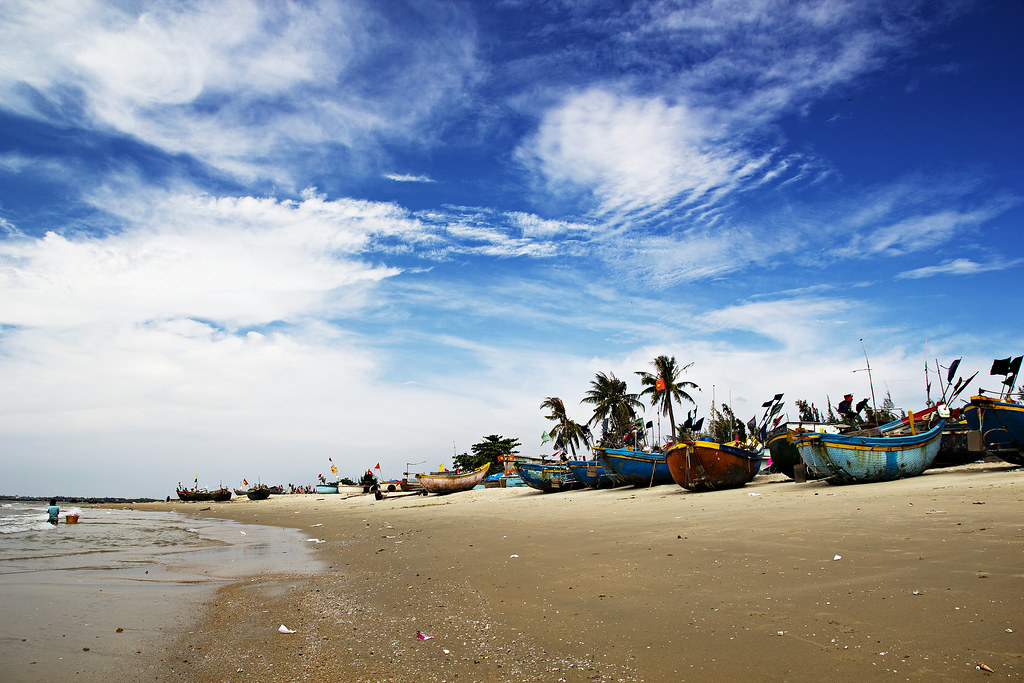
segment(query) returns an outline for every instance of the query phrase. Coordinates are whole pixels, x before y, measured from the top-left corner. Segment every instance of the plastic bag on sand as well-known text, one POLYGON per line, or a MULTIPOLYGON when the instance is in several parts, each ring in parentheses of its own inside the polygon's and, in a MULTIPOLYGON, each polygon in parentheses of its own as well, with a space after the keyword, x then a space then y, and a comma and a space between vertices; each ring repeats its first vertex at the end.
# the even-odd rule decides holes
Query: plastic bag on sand
POLYGON ((280 633, 291 634, 296 632, 296 631, 288 628, 283 624, 281 624, 278 630, 280 633))
POLYGON ((433 636, 425 635, 420 631, 419 630, 416 632, 416 636, 418 639, 425 640, 429 640, 434 638, 433 636))

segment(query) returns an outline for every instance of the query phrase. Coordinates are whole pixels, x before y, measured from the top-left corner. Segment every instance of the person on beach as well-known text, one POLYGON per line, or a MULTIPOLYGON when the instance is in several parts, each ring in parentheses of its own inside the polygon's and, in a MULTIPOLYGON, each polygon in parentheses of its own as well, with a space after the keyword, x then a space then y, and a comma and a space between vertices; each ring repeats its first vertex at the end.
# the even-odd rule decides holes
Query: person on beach
POLYGON ((51 499, 49 503, 48 511, 48 520, 47 520, 50 524, 57 525, 59 517, 59 507, 57 506, 56 499, 51 499))

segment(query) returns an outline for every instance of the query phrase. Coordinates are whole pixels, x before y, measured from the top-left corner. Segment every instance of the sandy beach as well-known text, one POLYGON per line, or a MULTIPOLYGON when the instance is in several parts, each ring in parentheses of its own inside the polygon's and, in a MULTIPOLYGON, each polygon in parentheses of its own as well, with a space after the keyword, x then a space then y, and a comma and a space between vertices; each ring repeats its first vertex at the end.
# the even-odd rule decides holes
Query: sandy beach
POLYGON ((797 484, 780 476, 760 477, 742 489, 696 494, 671 486, 541 494, 531 489, 485 489, 443 496, 287 496, 213 504, 156 503, 135 507, 301 529, 322 566, 310 575, 256 576, 224 586, 191 623, 176 626, 165 651, 152 654, 144 676, 165 680, 524 681, 668 681, 731 677, 764 680, 914 680, 1021 679, 1024 668, 1024 470, 1004 463, 978 463, 890 483, 838 487, 815 481, 797 484), (296 632, 279 633, 282 624, 296 632))

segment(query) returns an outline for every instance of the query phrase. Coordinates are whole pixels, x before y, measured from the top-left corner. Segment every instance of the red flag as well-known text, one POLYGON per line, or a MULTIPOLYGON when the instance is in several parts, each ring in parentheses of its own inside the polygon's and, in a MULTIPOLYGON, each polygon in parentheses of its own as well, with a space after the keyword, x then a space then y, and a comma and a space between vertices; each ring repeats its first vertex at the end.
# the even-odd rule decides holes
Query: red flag
POLYGON ((377 463, 377 464, 374 469, 376 469, 380 470, 381 468, 380 463, 377 463))
POLYGON ((243 484, 247 486, 248 486, 248 484, 247 480, 243 478, 243 484))
POLYGON ((660 391, 664 391, 666 386, 665 379, 663 378, 657 378, 655 385, 656 390, 660 391))

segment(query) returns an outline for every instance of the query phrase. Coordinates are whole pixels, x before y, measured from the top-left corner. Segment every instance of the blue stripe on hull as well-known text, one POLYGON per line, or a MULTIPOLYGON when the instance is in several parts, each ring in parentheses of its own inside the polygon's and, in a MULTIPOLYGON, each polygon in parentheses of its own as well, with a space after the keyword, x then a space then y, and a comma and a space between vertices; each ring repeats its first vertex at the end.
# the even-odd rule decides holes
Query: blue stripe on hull
POLYGON ((655 485, 671 484, 675 483, 662 454, 622 449, 599 449, 594 449, 596 457, 605 469, 609 473, 621 484, 645 487, 655 485))

